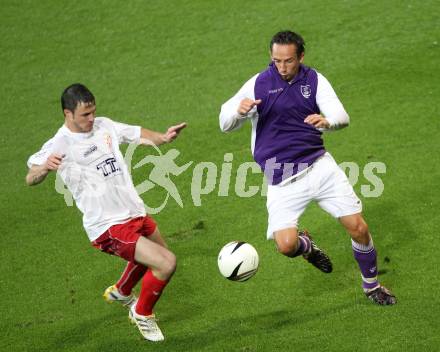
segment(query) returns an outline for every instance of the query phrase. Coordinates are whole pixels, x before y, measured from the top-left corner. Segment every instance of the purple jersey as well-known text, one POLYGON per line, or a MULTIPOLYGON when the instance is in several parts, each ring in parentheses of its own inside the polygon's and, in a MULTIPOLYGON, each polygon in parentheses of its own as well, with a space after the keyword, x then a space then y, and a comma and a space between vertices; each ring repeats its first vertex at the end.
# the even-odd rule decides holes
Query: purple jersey
POLYGON ((259 116, 255 133, 254 159, 260 166, 265 173, 270 184, 278 184, 284 180, 311 165, 314 161, 325 153, 323 141, 321 137, 322 133, 312 125, 304 123, 304 119, 311 114, 319 114, 320 110, 316 102, 316 96, 318 80, 316 71, 302 64, 297 74, 290 83, 283 80, 272 62, 267 69, 257 76, 254 88, 255 99, 261 99, 262 101, 257 108, 259 116))

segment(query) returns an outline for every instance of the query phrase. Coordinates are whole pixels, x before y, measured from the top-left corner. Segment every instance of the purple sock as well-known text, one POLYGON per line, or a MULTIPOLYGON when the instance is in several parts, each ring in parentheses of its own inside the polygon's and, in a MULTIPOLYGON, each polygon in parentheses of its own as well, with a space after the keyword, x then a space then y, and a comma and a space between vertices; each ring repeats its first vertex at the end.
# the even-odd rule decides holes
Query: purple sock
POLYGON ((310 251, 311 245, 309 238, 308 238, 305 236, 298 236, 298 248, 294 254, 290 255, 291 258, 296 257, 303 254, 307 253, 310 251))
POLYGON ((362 280, 362 286, 365 292, 366 291, 376 288, 379 284, 377 278, 377 254, 371 239, 368 245, 364 245, 356 242, 352 239, 352 246, 354 257, 358 263, 361 272, 362 280))

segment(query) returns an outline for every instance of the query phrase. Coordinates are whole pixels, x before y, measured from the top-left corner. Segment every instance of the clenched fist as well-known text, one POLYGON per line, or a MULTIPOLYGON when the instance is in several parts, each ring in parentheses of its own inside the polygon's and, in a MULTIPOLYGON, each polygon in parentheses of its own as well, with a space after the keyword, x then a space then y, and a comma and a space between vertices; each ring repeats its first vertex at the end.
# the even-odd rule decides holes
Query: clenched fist
POLYGON ((237 111, 240 115, 244 116, 255 106, 261 103, 261 99, 254 100, 247 98, 246 98, 241 101, 237 110, 237 111))
POLYGON ((61 164, 63 156, 65 155, 54 154, 51 154, 47 159, 44 165, 48 171, 54 171, 58 169, 61 164))

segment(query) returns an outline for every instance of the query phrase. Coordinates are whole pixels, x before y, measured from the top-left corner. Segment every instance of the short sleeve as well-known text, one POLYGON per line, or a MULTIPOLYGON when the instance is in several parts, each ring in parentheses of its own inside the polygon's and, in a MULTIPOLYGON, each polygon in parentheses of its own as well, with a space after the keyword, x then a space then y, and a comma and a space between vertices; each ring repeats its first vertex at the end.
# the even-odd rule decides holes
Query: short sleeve
POLYGON ((109 121, 111 121, 113 127, 118 138, 119 143, 139 143, 141 134, 141 127, 139 126, 128 125, 128 124, 117 122, 114 121, 109 119, 109 121))
POLYGON ((54 138, 52 138, 46 142, 38 152, 29 157, 27 164, 27 165, 30 169, 32 165, 43 165, 46 161, 47 159, 53 151, 54 143, 54 138))
POLYGON ((34 154, 28 159, 27 164, 29 168, 33 165, 43 165, 46 161, 49 156, 54 153, 62 156, 66 155, 68 149, 68 145, 66 140, 63 135, 58 134, 46 142, 38 152, 34 154))

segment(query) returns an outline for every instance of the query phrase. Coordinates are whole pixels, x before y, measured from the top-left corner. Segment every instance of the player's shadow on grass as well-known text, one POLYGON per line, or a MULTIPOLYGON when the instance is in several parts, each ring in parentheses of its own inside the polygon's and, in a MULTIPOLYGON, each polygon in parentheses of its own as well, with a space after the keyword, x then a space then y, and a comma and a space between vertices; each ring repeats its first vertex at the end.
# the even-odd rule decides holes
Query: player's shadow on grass
MULTIPOLYGON (((69 351, 76 350, 80 347, 98 345, 100 340, 105 341, 109 331, 118 332, 112 335, 118 341, 120 345, 124 345, 127 340, 131 340, 137 336, 138 332, 134 330, 128 320, 128 311, 119 306, 114 312, 106 314, 98 315, 93 314, 92 318, 85 316, 79 316, 76 324, 63 329, 51 339, 46 351, 69 351)), ((90 347, 88 351, 104 351, 100 345, 96 349, 90 347)))
MULTIPOLYGON (((373 200, 366 201, 368 204, 363 214, 369 226, 378 255, 379 281, 384 283, 392 288, 397 284, 395 275, 399 270, 399 264, 394 258, 403 252, 411 251, 423 235, 414 228, 414 224, 401 214, 401 204, 390 200, 373 200)), ((352 258, 350 238, 343 227, 339 224, 332 225, 332 230, 335 242, 339 242, 339 247, 332 246, 330 242, 324 248, 331 258, 337 258, 333 260, 334 267, 334 271, 328 281, 327 285, 331 285, 332 292, 342 292, 360 285, 358 264, 352 258), (336 286, 335 278, 339 282, 336 286), (344 235, 344 237, 335 237, 340 235, 344 235)), ((323 222, 312 228, 312 234, 317 233, 318 243, 326 233, 326 227, 329 223, 323 222)), ((303 281, 306 294, 316 294, 316 292, 311 284, 309 276, 304 276, 303 281)), ((327 294, 323 290, 322 295, 327 294)))
POLYGON ((399 263, 394 259, 401 253, 411 253, 417 246, 418 241, 423 240, 424 233, 422 233, 414 227, 414 222, 410 221, 408 217, 402 214, 400 210, 402 205, 394 201, 388 200, 380 202, 376 207, 369 206, 365 213, 372 233, 374 242, 378 252, 378 260, 379 278, 385 278, 391 282, 394 281, 394 274, 399 271, 399 263))
POLYGON ((319 322, 325 317, 337 314, 343 309, 347 308, 346 304, 339 304, 326 309, 322 309, 319 314, 313 314, 306 309, 301 309, 293 310, 279 309, 272 311, 234 318, 224 318, 216 320, 216 322, 206 322, 207 326, 205 329, 195 329, 193 334, 186 335, 183 337, 175 337, 169 336, 180 346, 192 346, 196 340, 198 348, 204 348, 222 341, 240 340, 242 338, 246 338, 254 336, 261 336, 262 333, 267 334, 273 334, 282 333, 287 329, 293 333, 299 324, 304 324, 308 322, 319 322), (201 336, 209 336, 209 338, 201 338, 201 336))

